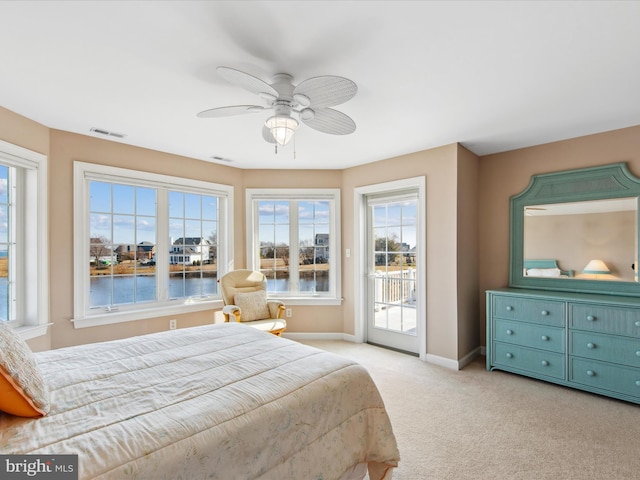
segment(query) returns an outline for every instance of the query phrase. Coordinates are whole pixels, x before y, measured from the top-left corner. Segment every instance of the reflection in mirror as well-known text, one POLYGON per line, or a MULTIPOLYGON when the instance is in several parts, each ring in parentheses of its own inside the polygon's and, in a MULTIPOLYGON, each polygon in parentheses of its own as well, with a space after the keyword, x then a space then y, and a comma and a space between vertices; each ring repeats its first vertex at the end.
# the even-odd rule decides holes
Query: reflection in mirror
POLYGON ((630 282, 638 282, 634 267, 637 263, 638 228, 637 224, 638 212, 637 197, 611 199, 563 203, 530 205, 524 207, 523 276, 528 277, 550 277, 573 278, 584 280, 606 280, 630 282))

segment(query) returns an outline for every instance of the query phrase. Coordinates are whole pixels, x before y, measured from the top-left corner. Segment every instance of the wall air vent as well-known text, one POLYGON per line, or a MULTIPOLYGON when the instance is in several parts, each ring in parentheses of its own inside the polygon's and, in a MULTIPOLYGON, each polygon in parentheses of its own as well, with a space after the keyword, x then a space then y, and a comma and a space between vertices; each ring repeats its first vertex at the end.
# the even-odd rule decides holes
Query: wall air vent
POLYGON ((114 132, 99 128, 90 128, 90 131, 98 134, 106 136, 110 136, 118 138, 122 138, 126 137, 126 135, 121 133, 114 132))
POLYGON ((213 159, 211 160, 217 161, 231 163, 232 161, 231 159, 225 158, 218 156, 213 156, 209 158, 213 159))

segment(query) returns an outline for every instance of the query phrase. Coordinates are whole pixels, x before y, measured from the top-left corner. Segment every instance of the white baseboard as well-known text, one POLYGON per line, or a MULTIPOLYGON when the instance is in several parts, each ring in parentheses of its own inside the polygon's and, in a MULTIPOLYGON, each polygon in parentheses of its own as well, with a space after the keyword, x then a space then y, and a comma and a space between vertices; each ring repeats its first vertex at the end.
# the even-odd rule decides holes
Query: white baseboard
POLYGON ((298 341, 313 340, 337 340, 346 341, 354 343, 357 343, 354 335, 336 332, 285 332, 282 336, 289 339, 298 341))
MULTIPOLYGON (((299 341, 327 340, 340 341, 345 341, 355 343, 363 343, 356 341, 355 335, 336 332, 285 332, 282 336, 289 339, 299 341)), ((480 355, 486 354, 486 347, 478 347, 461 359, 456 361, 448 358, 427 353, 425 361, 454 370, 460 370, 465 367, 480 355)))
POLYGON ((440 366, 455 370, 461 370, 479 356, 481 351, 481 347, 478 347, 461 359, 456 361, 451 359, 427 353, 426 357, 426 361, 440 366))
POLYGON ((459 367, 459 369, 462 369, 468 365, 475 359, 479 356, 481 355, 481 347, 478 347, 472 351, 464 357, 458 361, 459 367))

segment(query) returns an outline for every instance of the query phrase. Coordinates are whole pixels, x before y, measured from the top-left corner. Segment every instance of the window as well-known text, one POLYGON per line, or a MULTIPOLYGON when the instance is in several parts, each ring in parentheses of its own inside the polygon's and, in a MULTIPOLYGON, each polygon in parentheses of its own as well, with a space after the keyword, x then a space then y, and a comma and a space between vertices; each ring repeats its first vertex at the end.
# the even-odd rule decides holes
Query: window
POLYGON ((163 315, 212 308, 212 302, 221 302, 216 278, 227 270, 228 261, 232 257, 230 236, 233 188, 212 183, 76 162, 75 167, 75 287, 76 299, 74 324, 79 327, 126 321, 157 316, 160 308, 163 315))
POLYGON ((7 322, 19 329, 25 339, 45 334, 48 321, 48 310, 47 209, 47 167, 46 156, 5 142, 0 141, 0 321, 7 322))
POLYGON ((340 250, 339 207, 340 195, 337 189, 317 189, 287 190, 247 189, 248 268, 262 271, 267 277, 267 291, 273 297, 284 298, 291 304, 340 304, 340 250))

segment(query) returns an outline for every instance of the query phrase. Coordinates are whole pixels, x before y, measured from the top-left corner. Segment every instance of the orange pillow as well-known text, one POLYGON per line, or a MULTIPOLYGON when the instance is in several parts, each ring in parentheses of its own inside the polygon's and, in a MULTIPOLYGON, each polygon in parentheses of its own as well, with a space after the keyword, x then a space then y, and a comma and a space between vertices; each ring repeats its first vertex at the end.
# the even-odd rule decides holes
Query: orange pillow
POLYGON ((46 415, 50 408, 47 388, 34 356, 29 347, 13 329, 0 322, 0 410, 17 416, 30 417, 40 417, 46 415))

